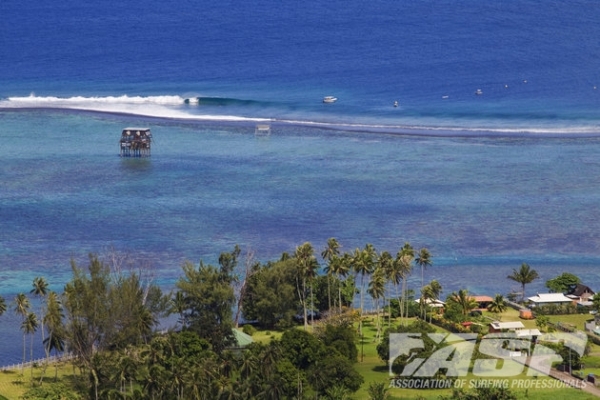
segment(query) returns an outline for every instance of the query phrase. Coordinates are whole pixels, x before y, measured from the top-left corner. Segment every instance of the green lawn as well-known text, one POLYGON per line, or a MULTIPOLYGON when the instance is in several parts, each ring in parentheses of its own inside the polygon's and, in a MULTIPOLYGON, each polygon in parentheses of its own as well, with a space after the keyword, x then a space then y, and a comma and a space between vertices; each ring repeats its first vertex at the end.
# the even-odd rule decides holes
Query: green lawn
MULTIPOLYGON (((30 368, 25 368, 22 374, 20 370, 0 371, 0 399, 17 400, 27 391, 32 388, 32 382, 38 383, 42 372, 42 366, 30 368)), ((53 364, 48 366, 44 376, 44 385, 52 385, 55 381, 55 369, 57 372, 58 381, 65 380, 69 381, 73 374, 72 364, 65 362, 53 364)))
MULTIPOLYGON (((365 381, 359 391, 354 395, 354 399, 368 399, 367 390, 371 382, 382 382, 389 383, 388 370, 384 362, 379 359, 376 350, 376 330, 373 316, 369 317, 363 324, 364 340, 358 344, 359 360, 355 367, 363 377, 365 381), (365 354, 361 363, 361 353, 365 354)), ((590 395, 586 395, 579 390, 570 388, 548 389, 537 388, 519 389, 518 385, 522 383, 527 384, 523 379, 534 379, 523 374, 508 379, 508 385, 519 398, 546 400, 554 400, 558 398, 570 398, 577 396, 578 400, 598 399, 590 395)), ((391 388, 388 392, 391 400, 424 398, 425 399, 438 399, 440 395, 451 395, 451 389, 423 390, 391 388)), ((519 320, 519 314, 516 310, 510 309, 501 315, 501 321, 521 321, 528 328, 536 328, 535 320, 519 320)), ((465 379, 466 385, 481 383, 481 378, 469 374, 465 379)), ((555 384, 553 378, 540 378, 535 379, 540 381, 539 385, 543 385, 543 379, 547 380, 546 385, 551 386, 555 384)), ((596 357, 593 366, 597 365, 600 376, 600 357, 596 357)), ((563 322, 578 322, 575 315, 563 322)), ((483 314, 492 317, 488 312, 483 314)), ((391 324, 399 324, 397 320, 391 324)), ((445 332, 440 328, 436 328, 441 332, 445 332)), ((532 381, 531 385, 539 384, 532 381)))
POLYGON ((571 314, 567 315, 552 315, 548 316, 551 323, 556 323, 560 322, 563 323, 567 323, 573 325, 576 329, 580 330, 584 330, 586 321, 593 319, 593 316, 589 314, 571 314))

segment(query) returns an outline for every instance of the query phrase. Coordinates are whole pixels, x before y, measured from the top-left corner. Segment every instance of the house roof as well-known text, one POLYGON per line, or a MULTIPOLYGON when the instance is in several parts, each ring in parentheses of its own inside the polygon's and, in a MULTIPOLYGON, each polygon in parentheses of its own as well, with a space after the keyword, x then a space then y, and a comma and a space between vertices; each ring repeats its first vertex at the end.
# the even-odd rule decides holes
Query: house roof
POLYGON ((519 321, 504 322, 500 322, 496 321, 490 324, 494 329, 501 330, 508 329, 506 330, 519 329, 523 329, 524 327, 523 323, 519 321))
POLYGON ((528 298, 529 301, 536 303, 563 303, 572 302, 572 300, 561 293, 542 293, 528 298))
POLYGON ((478 302, 493 302, 494 300, 492 297, 483 295, 478 295, 474 296, 469 296, 473 299, 478 302))
POLYGON ((541 336, 541 332, 537 329, 521 329, 516 332, 517 337, 522 337, 537 336, 541 336))
POLYGON ((236 341, 235 347, 244 347, 254 342, 254 341, 251 336, 237 329, 233 329, 233 333, 235 338, 235 343, 236 341))
POLYGON ((148 131, 151 129, 147 127, 127 127, 122 130, 127 131, 148 131))
MULTIPOLYGON (((443 301, 435 299, 436 300, 430 299, 426 299, 425 302, 428 305, 432 307, 442 307, 446 304, 443 301)), ((420 299, 416 299, 415 302, 420 303, 420 299)))
POLYGON ((572 286, 568 293, 570 295, 579 296, 577 297, 584 295, 582 294, 588 293, 595 294, 595 293, 592 289, 585 285, 581 284, 577 284, 573 286, 572 286))

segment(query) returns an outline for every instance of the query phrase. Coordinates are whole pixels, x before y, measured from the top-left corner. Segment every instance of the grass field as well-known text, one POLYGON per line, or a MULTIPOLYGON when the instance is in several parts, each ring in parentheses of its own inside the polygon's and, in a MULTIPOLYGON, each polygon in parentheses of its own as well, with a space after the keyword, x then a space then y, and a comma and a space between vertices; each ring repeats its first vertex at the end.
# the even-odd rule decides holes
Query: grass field
MULTIPOLYGON (((19 370, 0 371, 0 400, 4 399, 15 400, 19 399, 27 391, 33 387, 33 384, 38 385, 43 371, 42 366, 36 366, 32 368, 26 367, 23 371, 19 370)), ((44 375, 43 386, 51 386, 57 383, 70 382, 74 372, 71 364, 67 362, 59 362, 48 366, 44 375)))
MULTIPOLYGON (((354 366, 363 377, 365 381, 359 391, 354 395, 354 399, 368 399, 367 390, 371 382, 382 382, 389 383, 388 370, 384 362, 379 359, 376 350, 377 344, 375 340, 376 330, 372 319, 368 319, 363 325, 364 340, 359 345, 359 362, 354 366), (361 363, 361 349, 364 353, 364 357, 361 363)), ((528 385, 525 380, 534 379, 522 374, 507 379, 509 387, 519 398, 527 399, 550 400, 575 397, 579 400, 598 399, 596 397, 583 393, 579 390, 568 388, 555 388, 543 389, 534 387, 529 390, 517 388, 521 384, 528 385)), ((389 388, 389 400, 412 399, 439 399, 440 395, 451 395, 451 389, 422 390, 389 388)), ((513 321, 520 320, 517 310, 509 309, 502 316, 502 321, 513 321)), ((595 360, 594 365, 598 365, 600 372, 600 358, 593 355, 597 353, 600 357, 600 348, 592 345, 592 354, 585 359, 595 360)), ((467 386, 471 384, 481 384, 482 378, 471 375, 467 375, 463 381, 467 386)), ((521 320, 526 328, 536 328, 535 321, 529 320, 521 320)), ((544 379, 548 380, 546 385, 550 387, 556 384, 552 378, 537 378, 540 380, 544 379)), ((562 322, 576 323, 580 320, 574 316, 562 322)), ((534 382, 530 384, 543 386, 542 383, 534 382)), ((583 323, 578 323, 576 327, 581 328, 583 323)), ((441 328, 437 328, 439 332, 444 332, 441 328)), ((391 323, 397 324, 398 320, 391 323)))

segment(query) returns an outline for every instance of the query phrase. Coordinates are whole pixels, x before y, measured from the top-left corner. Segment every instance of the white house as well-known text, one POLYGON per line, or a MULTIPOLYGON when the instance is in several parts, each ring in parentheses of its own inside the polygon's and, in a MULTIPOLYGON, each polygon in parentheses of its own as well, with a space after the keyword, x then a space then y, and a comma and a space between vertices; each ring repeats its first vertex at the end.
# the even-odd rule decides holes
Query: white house
POLYGON ((572 304, 573 300, 561 293, 541 293, 534 296, 528 298, 533 307, 534 306, 555 305, 559 305, 572 304))
MULTIPOLYGON (((425 298, 425 304, 433 308, 442 308, 446 305, 445 304, 443 301, 436 299, 431 299, 427 298, 426 300, 425 298)), ((420 304, 420 299, 416 299, 415 302, 420 304)))
POLYGON ((489 324, 489 332, 491 333, 510 332, 515 333, 516 336, 520 338, 529 338, 533 336, 540 336, 541 332, 537 329, 524 329, 525 327, 522 322, 518 321, 503 322, 495 321, 489 324))
POLYGON ((503 322, 495 321, 491 323, 490 324, 490 333, 496 332, 509 331, 514 331, 519 330, 525 328, 522 322, 518 321, 503 322))

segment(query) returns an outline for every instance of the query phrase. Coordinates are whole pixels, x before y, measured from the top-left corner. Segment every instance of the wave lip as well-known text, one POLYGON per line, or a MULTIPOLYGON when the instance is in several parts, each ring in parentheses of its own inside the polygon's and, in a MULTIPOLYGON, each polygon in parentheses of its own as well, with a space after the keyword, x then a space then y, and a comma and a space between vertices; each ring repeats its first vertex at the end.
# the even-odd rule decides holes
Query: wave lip
POLYGON ((182 97, 174 95, 152 96, 131 96, 125 95, 117 96, 91 97, 77 96, 64 98, 53 96, 37 96, 33 93, 25 97, 9 97, 5 99, 13 105, 29 105, 34 104, 57 105, 65 105, 82 106, 88 104, 158 104, 173 105, 182 104, 184 100, 182 97))
POLYGON ((75 110, 89 111, 93 112, 123 114, 159 118, 189 120, 241 121, 268 121, 264 118, 253 118, 230 115, 219 115, 191 114, 180 107, 186 104, 186 99, 177 95, 145 96, 131 96, 127 95, 98 97, 75 96, 71 97, 41 96, 31 95, 20 97, 9 97, 0 101, 0 109, 18 109, 45 108, 75 110))

